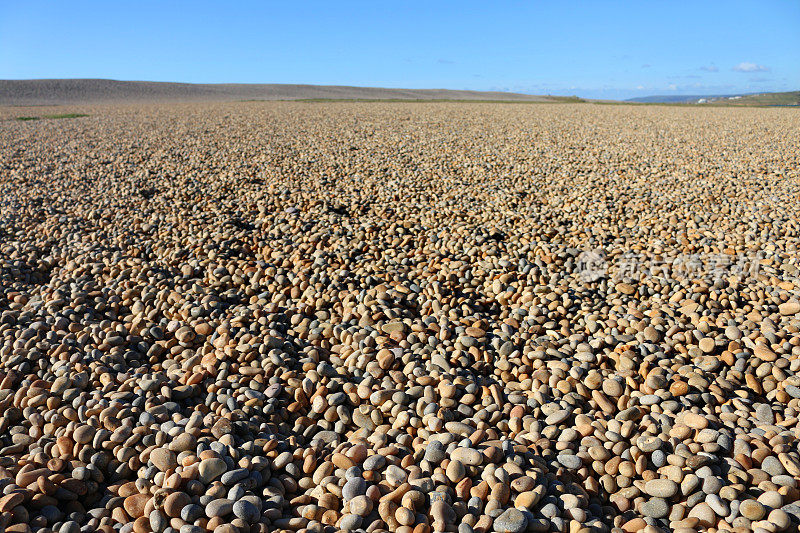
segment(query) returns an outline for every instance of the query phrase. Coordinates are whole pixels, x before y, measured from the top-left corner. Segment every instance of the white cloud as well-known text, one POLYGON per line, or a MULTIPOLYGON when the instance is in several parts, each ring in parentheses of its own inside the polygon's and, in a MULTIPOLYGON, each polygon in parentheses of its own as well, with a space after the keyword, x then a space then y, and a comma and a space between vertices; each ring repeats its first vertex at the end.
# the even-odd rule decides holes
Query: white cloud
POLYGON ((707 72, 718 72, 719 68, 714 65, 710 65, 708 66, 704 66, 700 67, 700 70, 707 72))
POLYGON ((757 72, 767 72, 771 69, 768 67, 750 62, 742 62, 735 66, 731 69, 738 72, 744 72, 748 73, 757 72))
POLYGON ((670 84, 668 87, 669 90, 677 90, 677 85, 675 84, 670 84))
POLYGON ((642 90, 646 88, 642 85, 640 85, 636 86, 637 91, 638 90, 642 90))

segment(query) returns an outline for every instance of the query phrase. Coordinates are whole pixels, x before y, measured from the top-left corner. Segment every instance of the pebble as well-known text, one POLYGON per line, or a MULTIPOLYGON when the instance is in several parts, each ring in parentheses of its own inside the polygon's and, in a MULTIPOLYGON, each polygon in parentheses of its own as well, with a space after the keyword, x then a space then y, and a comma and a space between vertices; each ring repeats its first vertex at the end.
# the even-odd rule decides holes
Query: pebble
POLYGON ((360 495, 354 497, 349 503, 349 507, 351 512, 359 516, 364 517, 368 515, 373 508, 373 504, 371 499, 364 495, 360 495))
POLYGON ((146 494, 134 494, 125 498, 123 504, 124 509, 130 517, 137 518, 143 516, 147 503, 150 499, 150 496, 146 494))
POLYGON ((165 498, 163 505, 164 512, 170 517, 180 517, 183 509, 191 503, 191 499, 185 492, 174 492, 165 498))
POLYGON ((668 499, 676 495, 679 491, 679 485, 675 481, 667 479, 654 479, 647 482, 644 487, 644 492, 651 496, 659 498, 668 499))
POLYGON ((666 501, 662 498, 656 497, 648 500, 642 505, 641 510, 642 514, 648 517, 655 518, 665 518, 669 513, 670 507, 666 501))
POLYGON ((341 519, 339 525, 342 531, 353 531, 358 530, 361 526, 363 521, 361 516, 354 514, 344 514, 341 519))
POLYGON ((61 533, 79 533, 81 530, 80 525, 75 521, 71 520, 62 524, 58 531, 61 533))
POLYGON ((358 477, 354 477, 346 482, 342 490, 342 496, 346 501, 351 500, 357 496, 363 495, 366 491, 367 485, 365 479, 358 477))
MULTIPOLYGON (((446 456, 445 448, 441 442, 437 441, 432 441, 426 448, 425 452, 424 459, 436 465, 440 464, 446 456)), ((381 457, 379 454, 372 457, 381 457)))
POLYGON ((772 509, 769 513, 767 520, 776 527, 778 531, 784 531, 788 529, 791 525, 791 518, 786 512, 781 509, 772 509))
POLYGON ((753 521, 760 520, 766 515, 766 510, 762 504, 755 500, 745 500, 739 504, 739 512, 746 518, 753 521))
POLYGON ((174 452, 168 449, 162 448, 157 448, 151 452, 150 459, 153 463, 154 466, 163 472, 177 467, 177 458, 174 452))
POLYGON ((211 501, 205 508, 206 515, 210 518, 218 518, 230 514, 233 509, 234 503, 230 500, 224 498, 220 498, 211 501))
POLYGON ((481 453, 477 450, 467 447, 458 447, 451 454, 451 458, 460 462, 468 466, 476 466, 481 464, 483 460, 481 453))
POLYGON ((499 533, 521 533, 527 529, 527 519, 523 513, 513 507, 505 511, 496 518, 494 522, 494 530, 499 533))
POLYGON ((234 503, 232 509, 234 515, 239 518, 250 524, 257 522, 260 516, 259 509, 252 503, 246 500, 241 500, 234 503))
POLYGON ((222 474, 226 472, 227 468, 225 461, 219 458, 209 458, 201 461, 198 466, 199 481, 206 485, 219 478, 222 474))
POLYGON ((703 526, 708 527, 714 524, 716 519, 715 513, 707 503, 703 502, 693 506, 689 512, 688 517, 691 518, 696 518, 698 523, 703 526))
POLYGON ((149 520, 150 526, 153 531, 157 533, 161 533, 169 526, 169 520, 159 509, 155 509, 150 512, 149 516, 149 520))
POLYGON ((781 315, 795 315, 800 313, 800 303, 796 300, 786 302, 779 305, 779 311, 781 315))
POLYGON ((75 430, 73 434, 73 438, 77 444, 85 444, 91 441, 95 434, 95 430, 92 426, 86 425, 82 425, 75 430))
POLYGON ((557 456, 558 462, 565 467, 571 469, 578 469, 583 464, 580 458, 574 455, 569 455, 563 454, 557 456))

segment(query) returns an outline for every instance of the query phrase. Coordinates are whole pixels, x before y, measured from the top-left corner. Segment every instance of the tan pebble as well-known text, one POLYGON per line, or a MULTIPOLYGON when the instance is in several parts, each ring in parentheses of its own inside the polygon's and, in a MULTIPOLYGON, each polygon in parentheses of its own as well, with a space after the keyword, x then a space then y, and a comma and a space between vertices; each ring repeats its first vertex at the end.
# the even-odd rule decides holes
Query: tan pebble
POLYGON ((143 516, 146 504, 150 499, 150 495, 146 494, 134 494, 124 499, 123 505, 126 512, 133 518, 137 518, 143 516))
POLYGON ((689 511, 689 518, 697 518, 699 525, 710 527, 716 523, 716 516, 714 512, 708 504, 704 502, 701 502, 689 511))
POLYGON ((395 518, 399 524, 404 525, 412 525, 415 520, 415 515, 413 511, 409 509, 402 507, 398 507, 395 513, 395 518))

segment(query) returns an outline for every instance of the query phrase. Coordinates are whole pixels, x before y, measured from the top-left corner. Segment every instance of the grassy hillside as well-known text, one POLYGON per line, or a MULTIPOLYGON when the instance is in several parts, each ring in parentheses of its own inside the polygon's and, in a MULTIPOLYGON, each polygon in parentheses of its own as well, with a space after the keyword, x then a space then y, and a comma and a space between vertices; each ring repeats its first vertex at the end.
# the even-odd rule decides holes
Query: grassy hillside
POLYGON ((793 106, 800 105, 800 91, 792 91, 790 92, 784 92, 766 93, 746 95, 733 99, 728 98, 724 99, 715 100, 709 103, 713 105, 734 105, 739 106, 743 105, 752 106, 793 106))
POLYGON ((626 100, 626 102, 633 103, 668 104, 687 104, 692 105, 696 104, 722 106, 791 106, 800 105, 800 91, 786 92, 759 93, 732 95, 661 95, 642 97, 626 100))
POLYGON ((449 90, 443 89, 412 89, 276 84, 200 84, 92 79, 54 79, 50 80, 0 80, 0 105, 60 105, 104 102, 147 101, 225 101, 248 100, 452 100, 460 101, 487 100, 525 102, 551 102, 574 101, 572 97, 552 97, 492 91, 449 90))

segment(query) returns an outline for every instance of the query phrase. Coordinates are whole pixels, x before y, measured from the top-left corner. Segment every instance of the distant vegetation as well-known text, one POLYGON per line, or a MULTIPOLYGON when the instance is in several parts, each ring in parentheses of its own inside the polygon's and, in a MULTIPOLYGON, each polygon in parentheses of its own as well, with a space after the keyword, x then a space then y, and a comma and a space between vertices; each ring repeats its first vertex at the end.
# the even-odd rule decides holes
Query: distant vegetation
MULTIPOLYGON (((468 103, 472 104, 479 103, 529 104, 554 103, 585 103, 586 100, 576 96, 549 96, 541 96, 542 100, 512 100, 490 99, 456 99, 442 98, 414 99, 392 98, 379 99, 329 98, 306 98, 281 100, 279 101, 313 103, 333 103, 337 102, 354 103, 468 103)), ((274 102, 277 100, 259 99, 245 99, 240 102, 274 102)))
POLYGON ((43 119, 65 119, 85 117, 90 116, 86 114, 72 113, 67 114, 61 114, 43 115, 42 117, 34 116, 23 116, 17 117, 17 120, 24 121, 33 121, 43 119))
POLYGON ((739 106, 743 105, 754 106, 796 106, 800 105, 800 91, 793 91, 789 92, 784 92, 768 93, 745 95, 735 99, 722 99, 710 101, 709 104, 716 105, 734 105, 739 106))
POLYGON ((547 99, 542 96, 492 91, 384 88, 282 84, 200 84, 92 79, 51 79, 47 80, 0 80, 0 105, 38 105, 45 104, 66 105, 82 103, 112 102, 177 101, 235 101, 255 99, 281 100, 319 98, 328 99, 357 99, 494 100, 534 101, 547 99))
POLYGON ((733 95, 667 95, 642 97, 626 100, 627 103, 674 104, 729 106, 800 106, 800 91, 792 91, 790 92, 758 93, 733 95))

